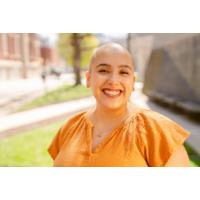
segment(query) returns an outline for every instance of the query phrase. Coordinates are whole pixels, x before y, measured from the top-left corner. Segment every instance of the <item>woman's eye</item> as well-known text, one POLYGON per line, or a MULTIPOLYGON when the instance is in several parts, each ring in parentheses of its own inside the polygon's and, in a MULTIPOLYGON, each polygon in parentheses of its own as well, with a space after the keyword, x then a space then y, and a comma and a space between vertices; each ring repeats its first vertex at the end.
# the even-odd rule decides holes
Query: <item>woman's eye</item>
POLYGON ((98 71, 101 73, 107 73, 108 71, 103 69, 98 71))
POLYGON ((127 74, 128 76, 129 73, 125 71, 121 71, 120 74, 127 74))

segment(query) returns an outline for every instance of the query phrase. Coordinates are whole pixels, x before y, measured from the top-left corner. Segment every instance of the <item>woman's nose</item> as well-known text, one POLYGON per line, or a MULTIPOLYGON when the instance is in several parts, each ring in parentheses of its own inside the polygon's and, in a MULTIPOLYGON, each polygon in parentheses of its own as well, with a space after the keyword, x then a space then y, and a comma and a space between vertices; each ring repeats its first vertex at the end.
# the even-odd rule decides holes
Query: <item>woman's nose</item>
POLYGON ((108 81, 111 83, 116 83, 118 80, 118 78, 116 74, 115 73, 111 73, 108 78, 108 81))

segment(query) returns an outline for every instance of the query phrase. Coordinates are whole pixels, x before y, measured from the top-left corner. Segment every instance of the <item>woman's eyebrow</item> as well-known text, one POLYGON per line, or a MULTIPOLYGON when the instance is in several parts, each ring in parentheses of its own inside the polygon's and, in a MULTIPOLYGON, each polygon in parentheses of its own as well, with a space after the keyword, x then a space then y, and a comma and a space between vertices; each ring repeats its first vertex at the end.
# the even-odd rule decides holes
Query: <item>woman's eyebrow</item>
MULTIPOLYGON (((96 68, 101 67, 111 67, 111 65, 106 63, 101 63, 97 65, 96 68)), ((133 70, 131 66, 122 64, 123 65, 119 65, 119 68, 126 68, 130 70, 133 70)))
POLYGON ((111 67, 111 65, 106 63, 101 63, 96 66, 97 68, 100 67, 104 66, 109 67, 111 67))
POLYGON ((133 68, 128 65, 120 65, 119 68, 127 68, 131 70, 133 70, 131 69, 133 68))

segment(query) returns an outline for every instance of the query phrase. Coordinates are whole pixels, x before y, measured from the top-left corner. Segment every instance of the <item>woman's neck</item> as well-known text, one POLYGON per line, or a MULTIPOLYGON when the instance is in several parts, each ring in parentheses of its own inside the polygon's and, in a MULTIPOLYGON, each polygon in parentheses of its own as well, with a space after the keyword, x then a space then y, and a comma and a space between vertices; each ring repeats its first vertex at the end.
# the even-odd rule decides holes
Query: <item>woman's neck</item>
POLYGON ((114 110, 101 108, 97 105, 93 112, 92 113, 92 120, 94 124, 98 124, 97 123, 101 126, 102 125, 107 126, 111 125, 110 126, 118 125, 117 124, 122 122, 128 115, 129 109, 128 110, 128 105, 120 109, 114 110))

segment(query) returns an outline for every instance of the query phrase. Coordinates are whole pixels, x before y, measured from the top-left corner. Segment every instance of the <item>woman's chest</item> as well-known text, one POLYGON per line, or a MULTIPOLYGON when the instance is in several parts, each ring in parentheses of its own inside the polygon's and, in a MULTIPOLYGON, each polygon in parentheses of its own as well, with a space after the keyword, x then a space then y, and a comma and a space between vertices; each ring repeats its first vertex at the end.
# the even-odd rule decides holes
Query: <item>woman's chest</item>
POLYGON ((131 144, 124 135, 119 133, 118 135, 117 133, 110 137, 105 138, 102 140, 97 139, 95 149, 93 141, 92 143, 92 138, 88 137, 75 137, 70 140, 65 142, 62 146, 54 162, 54 166, 147 166, 146 162, 137 149, 133 141, 131 144))

